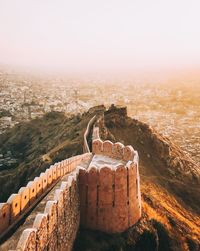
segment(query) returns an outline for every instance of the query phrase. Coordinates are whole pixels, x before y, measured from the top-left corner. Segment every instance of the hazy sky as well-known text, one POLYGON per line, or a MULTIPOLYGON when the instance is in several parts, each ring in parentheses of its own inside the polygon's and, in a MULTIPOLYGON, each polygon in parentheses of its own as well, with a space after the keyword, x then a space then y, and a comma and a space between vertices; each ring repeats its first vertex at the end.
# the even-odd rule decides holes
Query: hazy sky
POLYGON ((200 66, 200 0, 70 0, 0 0, 0 64, 9 64, 15 66, 25 66, 51 70, 58 69, 66 70, 68 72, 77 72, 104 71, 111 72, 136 71, 150 69, 156 69, 181 68, 186 67, 190 68, 200 66))

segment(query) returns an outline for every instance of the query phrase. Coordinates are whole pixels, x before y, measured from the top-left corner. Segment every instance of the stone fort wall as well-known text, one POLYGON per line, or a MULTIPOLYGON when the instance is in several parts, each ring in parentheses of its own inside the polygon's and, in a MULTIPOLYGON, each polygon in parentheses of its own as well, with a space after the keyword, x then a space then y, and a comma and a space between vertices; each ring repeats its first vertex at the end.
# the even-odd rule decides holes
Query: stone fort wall
MULTIPOLYGON (((55 164, 45 171, 45 173, 41 173, 40 177, 36 177, 33 181, 29 182, 26 187, 20 188, 19 192, 10 196, 6 203, 0 203, 0 226, 1 236, 14 226, 34 205, 38 203, 42 196, 48 192, 58 181, 63 180, 59 189, 56 190, 54 196, 54 200, 47 202, 44 212, 39 213, 36 217, 34 222, 32 228, 25 229, 22 233, 15 250, 21 251, 30 250, 71 250, 79 225, 80 216, 78 187, 77 178, 80 170, 77 167, 79 163, 92 157, 90 153, 80 155, 75 156, 55 164)), ((8 250, 7 248, 1 250, 8 250)))
POLYGON ((77 168, 62 182, 60 188, 56 190, 54 196, 54 200, 47 202, 44 212, 39 213, 36 217, 32 228, 24 230, 18 242, 16 250, 53 250, 68 251, 72 250, 74 240, 79 227, 80 219, 78 184, 77 178, 79 172, 77 168))
MULTIPOLYGON (((21 187, 17 193, 11 195, 5 203, 0 203, 0 240, 3 235, 11 229, 16 223, 18 221, 30 210, 34 207, 43 196, 48 193, 48 192, 55 184, 59 180, 65 175, 72 172, 77 166, 84 158, 83 156, 88 156, 87 154, 85 155, 80 155, 72 157, 50 166, 46 171, 41 173, 39 177, 37 177, 32 181, 29 182, 26 187, 21 187)), ((88 123, 84 134, 84 138, 83 147, 84 153, 91 153, 88 145, 87 138, 92 127, 95 121, 96 116, 93 116, 88 123)))
POLYGON ((23 251, 34 250, 38 251, 49 250, 53 250, 68 251, 72 250, 74 240, 80 224, 85 227, 110 233, 121 232, 125 230, 137 222, 141 215, 141 204, 140 185, 138 167, 138 153, 130 146, 125 146, 120 143, 113 143, 109 141, 102 142, 99 137, 99 129, 95 122, 95 117, 93 117, 88 124, 84 137, 84 154, 69 158, 53 165, 38 177, 28 183, 26 187, 21 187, 17 194, 12 194, 5 203, 0 203, 0 238, 10 230, 37 204, 43 199, 45 195, 51 192, 51 190, 56 184, 60 184, 59 188, 54 191, 53 199, 46 202, 45 209, 37 214, 31 227, 24 229, 17 241, 16 246, 11 248, 13 250, 23 251), (95 156, 105 158, 109 158, 121 162, 116 165, 102 165, 100 168, 90 162, 95 156), (92 146, 92 154, 88 146, 87 138, 92 128, 93 125, 92 146), (84 166, 84 161, 91 164, 84 166))
POLYGON ((83 150, 84 154, 85 153, 91 152, 90 151, 87 138, 88 138, 90 132, 94 123, 95 123, 96 119, 96 114, 95 116, 91 118, 91 119, 87 125, 87 127, 84 134, 83 150))
MULTIPOLYGON (((137 222, 141 216, 141 205, 140 184, 138 166, 138 153, 130 146, 124 146, 120 143, 113 143, 109 141, 103 142, 99 139, 93 141, 93 154, 109 157, 121 160, 118 164, 114 166, 103 164, 99 167, 94 164, 90 165, 87 170, 83 169, 80 170, 79 179, 80 202, 81 208, 81 225, 87 228, 104 231, 105 232, 112 233, 121 232, 126 230, 137 222)), ((95 136, 99 136, 96 133, 95 131, 95 136)))

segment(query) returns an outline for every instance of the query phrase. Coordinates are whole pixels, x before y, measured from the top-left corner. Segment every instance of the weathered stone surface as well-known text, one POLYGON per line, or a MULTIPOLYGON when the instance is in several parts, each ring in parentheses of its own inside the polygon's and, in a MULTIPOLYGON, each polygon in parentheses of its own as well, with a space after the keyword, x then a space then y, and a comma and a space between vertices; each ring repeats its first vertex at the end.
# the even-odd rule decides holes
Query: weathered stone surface
POLYGON ((92 146, 92 152, 95 154, 102 154, 103 150, 103 142, 99 139, 97 139, 93 141, 92 146))
POLYGON ((87 223, 86 223, 89 228, 94 229, 96 228, 97 222, 97 191, 98 179, 98 175, 97 168, 95 167, 91 167, 89 171, 88 169, 88 182, 87 201, 87 215, 86 219, 87 223))
POLYGON ((128 226, 128 208, 127 206, 123 206, 123 207, 119 205, 116 205, 113 209, 112 214, 113 212, 113 228, 114 232, 122 232, 126 230, 127 230, 128 226))
POLYGON ((80 200, 80 211, 82 216, 81 219, 81 225, 85 225, 86 217, 87 213, 86 212, 86 205, 88 201, 87 199, 88 187, 87 182, 88 178, 88 174, 85 169, 80 169, 79 172, 79 180, 78 184, 80 200))
POLYGON ((46 169, 45 173, 47 174, 47 182, 48 186, 51 186, 53 179, 52 169, 46 169))
POLYGON ((43 191, 42 182, 42 178, 40 177, 36 177, 34 180, 35 183, 36 181, 36 194, 37 198, 39 198, 43 191))
POLYGON ((48 217, 48 227, 47 225, 48 233, 48 241, 49 239, 48 245, 48 249, 51 250, 57 250, 57 216, 57 201, 48 201, 46 205, 45 210, 44 212, 47 213, 48 217))
POLYGON ((64 161, 62 161, 60 162, 61 172, 61 178, 64 174, 64 161))
POLYGON ((129 182, 129 226, 131 226, 135 224, 138 220, 140 217, 141 204, 139 191, 138 190, 138 181, 137 166, 133 163, 131 163, 128 168, 129 182), (140 206, 139 204, 140 202, 140 206))
POLYGON ((64 170, 64 175, 67 174, 68 170, 67 161, 65 159, 63 168, 64 170))
POLYGON ((95 206, 92 207, 91 205, 90 207, 85 209, 86 211, 84 212, 88 215, 87 216, 85 220, 85 223, 84 223, 86 227, 92 229, 96 230, 97 228, 97 207, 95 206))
POLYGON ((103 155, 105 155, 111 157, 112 157, 113 153, 113 143, 111 141, 107 140, 103 142, 103 155))
POLYGON ((57 177, 58 179, 61 175, 61 168, 60 163, 57 163, 56 166, 57 173, 57 177))
POLYGON ((5 231, 9 225, 10 219, 10 209, 11 205, 8 203, 0 203, 0 234, 4 232, 2 231, 5 231))
POLYGON ((37 182, 33 181, 30 181, 27 185, 27 186, 29 189, 29 196, 30 204, 32 204, 32 202, 36 199, 37 191, 37 186, 36 188, 37 182))
POLYGON ((122 206, 123 207, 127 205, 128 196, 127 191, 127 170, 123 165, 119 165, 118 167, 117 165, 115 172, 114 189, 114 205, 122 206))
POLYGON ((93 140, 101 138, 99 136, 99 127, 94 127, 93 129, 93 133, 92 138, 93 140))
POLYGON ((45 212, 48 216, 48 234, 51 234, 56 227, 57 225, 57 201, 48 201, 46 205, 44 213, 45 212))
POLYGON ((100 169, 99 178, 99 206, 110 205, 112 205, 113 199, 113 194, 112 196, 113 189, 112 191, 113 177, 113 172, 111 168, 107 167, 103 167, 100 169))
POLYGON ((113 152, 112 157, 118 159, 123 159, 123 153, 124 145, 119 142, 118 142, 114 144, 113 147, 113 152))
POLYGON ((56 166, 54 165, 50 167, 50 170, 52 170, 52 176, 54 182, 57 178, 57 175, 56 166))
POLYGON ((113 228, 115 232, 121 232, 126 230, 128 226, 128 207, 127 203, 129 199, 128 188, 129 184, 127 174, 127 170, 124 165, 120 165, 116 167, 115 176, 115 195, 113 211, 113 228))
POLYGON ((49 234, 48 239, 48 250, 51 251, 57 251, 58 249, 58 239, 57 232, 58 231, 54 230, 49 234))
POLYGON ((98 215, 98 229, 102 231, 109 232, 111 231, 112 221, 112 217, 113 197, 113 172, 111 168, 107 167, 103 167, 100 169, 99 178, 99 192, 98 215))
POLYGON ((65 233, 65 214, 64 209, 65 211, 64 202, 64 191, 60 189, 57 189, 55 192, 54 199, 57 200, 57 222, 58 228, 57 226, 58 243, 58 250, 62 250, 64 247, 65 233))
POLYGON ((11 223, 18 217, 20 213, 21 197, 19 194, 12 194, 8 199, 7 201, 9 205, 10 204, 11 207, 10 208, 11 212, 10 210, 10 221, 11 223))
POLYGON ((27 228, 29 229, 25 229, 22 234, 20 238, 17 246, 17 250, 24 251, 35 251, 36 249, 36 229, 34 228, 27 228))
POLYGON ((20 204, 21 211, 22 211, 28 208, 29 204, 29 188, 27 187, 21 187, 18 192, 21 197, 21 206, 20 204))
POLYGON ((111 233, 113 229, 112 220, 113 222, 113 209, 111 205, 107 206, 99 206, 98 211, 98 222, 97 229, 101 231, 111 233))
POLYGON ((37 251, 44 251, 47 246, 48 238, 47 231, 47 227, 48 223, 47 214, 43 214, 39 213, 41 214, 37 214, 35 220, 33 224, 33 227, 37 229, 36 236, 37 247, 37 251))
POLYGON ((87 202, 89 206, 91 206, 96 207, 97 201, 97 193, 98 177, 99 173, 98 173, 96 168, 94 167, 90 168, 90 169, 88 173, 88 200, 87 202))
POLYGON ((45 173, 41 173, 40 176, 42 179, 42 187, 43 191, 45 191, 47 187, 47 174, 45 173))
POLYGON ((123 155, 123 159, 126 161, 133 161, 134 155, 134 150, 132 146, 125 146, 124 149, 123 155))

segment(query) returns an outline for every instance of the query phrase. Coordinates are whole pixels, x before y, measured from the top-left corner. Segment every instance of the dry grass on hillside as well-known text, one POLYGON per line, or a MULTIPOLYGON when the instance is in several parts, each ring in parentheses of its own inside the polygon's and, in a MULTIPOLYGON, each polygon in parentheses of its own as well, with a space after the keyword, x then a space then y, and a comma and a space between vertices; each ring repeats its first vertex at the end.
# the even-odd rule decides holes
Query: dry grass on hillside
POLYGON ((154 219, 163 224, 170 234, 182 240, 183 242, 187 239, 191 239, 196 241, 200 243, 200 217, 194 213, 192 213, 184 208, 179 203, 175 198, 162 188, 150 182, 144 181, 141 184, 141 189, 143 200, 142 206, 144 211, 149 219, 149 220, 154 219))

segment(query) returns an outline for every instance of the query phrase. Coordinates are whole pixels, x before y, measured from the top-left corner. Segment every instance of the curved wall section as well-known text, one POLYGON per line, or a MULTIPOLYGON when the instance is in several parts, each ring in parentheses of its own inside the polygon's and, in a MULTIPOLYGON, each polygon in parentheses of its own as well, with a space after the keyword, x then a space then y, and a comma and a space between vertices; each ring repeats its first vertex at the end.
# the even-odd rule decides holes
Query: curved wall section
POLYGON ((86 228, 103 231, 104 232, 111 233, 122 232, 126 230, 137 222, 141 216, 141 201, 139 189, 137 184, 139 184, 137 170, 137 166, 133 163, 130 165, 120 165, 114 168, 115 169, 105 166, 99 169, 94 167, 86 171, 80 173, 79 181, 81 209, 81 225, 86 228))
POLYGON ((21 187, 17 194, 12 194, 5 203, 0 203, 0 239, 16 226, 20 221, 25 219, 25 223, 30 227, 15 230, 20 239, 11 238, 1 251, 14 250, 26 251, 30 250, 43 251, 47 250, 50 251, 71 251, 80 224, 85 228, 111 233, 123 232, 136 223, 141 218, 141 202, 140 185, 138 165, 138 153, 134 150, 132 146, 125 146, 119 142, 113 143, 107 140, 103 142, 99 137, 99 128, 94 125, 92 137, 92 154, 88 146, 87 138, 96 118, 95 115, 89 122, 84 135, 84 151, 87 153, 69 158, 53 165, 33 180, 28 183, 26 187, 21 187), (33 213, 32 217, 25 218, 28 213, 33 213), (12 244, 8 249, 6 245, 12 244))

